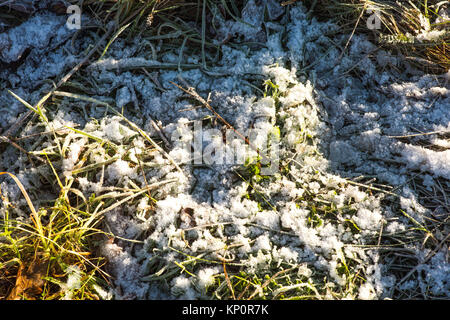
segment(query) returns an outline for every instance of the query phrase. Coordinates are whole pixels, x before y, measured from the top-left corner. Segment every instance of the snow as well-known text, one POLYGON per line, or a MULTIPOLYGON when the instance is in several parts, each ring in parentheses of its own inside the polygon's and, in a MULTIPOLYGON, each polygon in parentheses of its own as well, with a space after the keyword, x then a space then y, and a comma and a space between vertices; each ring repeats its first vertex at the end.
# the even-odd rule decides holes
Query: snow
POLYGON ((105 119, 101 124, 103 127, 102 133, 103 132, 106 138, 113 142, 120 143, 134 135, 138 134, 127 127, 123 125, 120 124, 120 118, 118 117, 114 117, 110 119, 105 119))
POLYGON ((424 171, 430 172, 436 177, 441 177, 446 178, 450 177, 450 150, 439 151, 435 151, 427 149, 423 147, 406 144, 404 147, 402 156, 410 168, 419 168, 424 171))
POLYGON ((371 211, 363 208, 359 210, 357 214, 354 218, 355 223, 362 229, 371 230, 379 230, 381 221, 382 221, 382 217, 379 211, 371 211))
POLYGON ((130 167, 128 162, 120 159, 108 166, 106 171, 110 181, 117 181, 123 178, 131 178, 136 175, 136 171, 135 169, 130 167))
POLYGON ((68 157, 64 159, 62 163, 63 174, 67 177, 71 176, 71 172, 74 168, 78 160, 83 147, 87 142, 86 138, 82 137, 82 138, 77 140, 70 143, 70 150, 67 156, 68 157))
POLYGON ((418 266, 418 270, 420 285, 421 289, 425 292, 429 290, 435 295, 441 295, 448 296, 450 292, 450 268, 446 256, 448 253, 446 249, 444 249, 434 255, 431 259, 431 263, 427 264, 421 264, 418 266))
POLYGON ((81 272, 77 266, 69 266, 66 271, 68 274, 67 280, 65 284, 63 285, 63 289, 65 292, 65 296, 64 294, 63 300, 71 300, 73 293, 73 291, 80 288, 81 286, 81 272))
POLYGON ((24 52, 26 48, 44 48, 48 46, 51 37, 60 30, 63 30, 60 25, 65 21, 63 17, 59 17, 53 14, 47 13, 42 15, 38 15, 21 24, 17 27, 10 30, 10 32, 0 34, 1 61, 2 60, 7 63, 19 60, 24 52), (35 28, 38 24, 39 28, 35 28))
POLYGON ((266 235, 260 235, 256 240, 254 245, 253 246, 253 250, 257 252, 259 250, 271 251, 271 245, 269 237, 266 235))
POLYGON ((262 225, 275 230, 279 228, 279 217, 277 213, 273 211, 264 211, 257 213, 257 214, 255 218, 255 222, 260 225, 262 225))
POLYGON ((198 285, 204 290, 205 290, 210 286, 214 284, 215 280, 214 275, 218 273, 218 272, 217 268, 207 268, 199 271, 198 276, 198 285))
POLYGON ((376 293, 371 283, 368 282, 368 283, 363 284, 359 289, 359 294, 358 298, 362 300, 372 300, 376 297, 376 293))

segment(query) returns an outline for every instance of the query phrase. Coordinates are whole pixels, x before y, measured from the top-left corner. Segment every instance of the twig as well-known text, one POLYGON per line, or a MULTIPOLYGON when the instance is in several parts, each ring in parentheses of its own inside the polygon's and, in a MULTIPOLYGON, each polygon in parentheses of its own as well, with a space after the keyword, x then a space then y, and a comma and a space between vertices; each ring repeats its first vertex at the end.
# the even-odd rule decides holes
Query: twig
POLYGON ((236 299, 232 285, 227 272, 226 269, 226 267, 225 260, 222 260, 222 263, 225 277, 227 284, 228 287, 232 294, 233 300, 237 300, 236 299))
POLYGON ((273 229, 268 227, 253 223, 247 223, 244 225, 248 226, 247 225, 259 228, 265 230, 273 232, 278 233, 289 236, 294 237, 299 237, 299 235, 297 234, 292 233, 280 230, 273 229))
POLYGON ((252 284, 250 281, 249 281, 247 285, 243 291, 241 292, 237 298, 237 300, 241 300, 242 298, 248 290, 252 284))
POLYGON ((192 227, 186 228, 182 228, 183 231, 187 231, 192 230, 204 228, 216 226, 221 226, 225 225, 234 224, 234 222, 219 222, 217 223, 213 223, 200 225, 192 227))
POLYGON ((156 86, 160 91, 164 92, 166 91, 162 86, 159 81, 157 77, 157 73, 155 72, 149 73, 145 68, 141 68, 148 77, 154 82, 156 86))
POLYGON ((392 138, 405 138, 421 136, 437 134, 450 134, 450 131, 434 131, 432 132, 421 133, 413 134, 404 135, 394 136, 387 136, 385 137, 392 138))
POLYGON ((117 60, 108 58, 94 63, 89 66, 88 69, 114 70, 127 70, 147 68, 156 69, 158 70, 163 69, 172 69, 177 70, 179 66, 185 69, 195 69, 199 67, 198 65, 194 64, 182 64, 178 65, 177 63, 167 63, 151 60, 140 58, 133 58, 121 59, 117 60))
POLYGON ((38 160, 43 163, 46 163, 46 161, 40 157, 34 154, 29 152, 10 139, 9 137, 5 136, 0 136, 0 142, 3 142, 8 143, 22 152, 37 159, 38 160))
POLYGON ((345 180, 350 184, 351 184, 365 188, 371 190, 381 192, 397 197, 399 197, 399 195, 395 193, 385 190, 375 187, 367 185, 360 183, 347 179, 345 180))

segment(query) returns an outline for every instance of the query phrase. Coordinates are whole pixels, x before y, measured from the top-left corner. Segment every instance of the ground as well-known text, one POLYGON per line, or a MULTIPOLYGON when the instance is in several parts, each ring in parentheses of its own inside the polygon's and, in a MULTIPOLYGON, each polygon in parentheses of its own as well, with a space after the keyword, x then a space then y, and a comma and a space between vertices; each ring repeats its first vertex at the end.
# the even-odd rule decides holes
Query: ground
POLYGON ((111 24, 99 29, 96 18, 83 11, 80 30, 67 28, 67 16, 45 7, 33 13, 24 23, 5 28, 0 35, 0 133, 2 137, 0 171, 12 173, 24 187, 9 177, 0 179, 2 228, 0 265, 6 290, 0 294, 19 297, 17 280, 27 274, 21 266, 39 263, 12 259, 12 251, 22 257, 32 246, 19 245, 21 237, 37 229, 39 250, 51 285, 35 281, 39 297, 62 298, 143 299, 394 299, 417 298, 449 299, 450 295, 450 267, 448 257, 450 166, 450 72, 428 73, 407 61, 405 57, 380 46, 368 34, 343 32, 339 24, 310 17, 308 8, 298 1, 283 6, 276 1, 247 1, 238 20, 212 10, 207 16, 209 29, 179 20, 162 23, 155 35, 126 36, 126 29, 111 24), (70 224, 77 233, 57 246, 70 224), (83 238, 79 252, 69 245, 83 238), (58 268, 48 257, 57 252, 58 268))

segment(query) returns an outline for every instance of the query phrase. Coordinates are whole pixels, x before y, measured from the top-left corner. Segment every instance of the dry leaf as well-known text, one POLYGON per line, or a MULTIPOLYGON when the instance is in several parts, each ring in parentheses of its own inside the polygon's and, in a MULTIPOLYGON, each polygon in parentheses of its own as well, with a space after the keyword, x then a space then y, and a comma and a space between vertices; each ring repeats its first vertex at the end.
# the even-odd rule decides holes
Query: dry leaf
POLYGON ((45 275, 47 264, 40 261, 35 260, 28 266, 21 264, 17 273, 16 281, 15 286, 10 293, 7 298, 7 300, 21 300, 22 298, 31 299, 36 295, 42 293, 42 288, 44 284, 44 280, 42 279, 45 275))

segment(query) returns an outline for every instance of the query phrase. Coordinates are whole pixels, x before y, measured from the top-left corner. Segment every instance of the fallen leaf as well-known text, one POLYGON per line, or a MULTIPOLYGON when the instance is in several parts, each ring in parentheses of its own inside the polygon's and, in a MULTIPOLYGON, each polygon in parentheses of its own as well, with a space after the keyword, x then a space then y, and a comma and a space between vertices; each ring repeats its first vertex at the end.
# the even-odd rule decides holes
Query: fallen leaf
POLYGON ((45 274, 47 265, 41 261, 35 260, 28 266, 21 264, 19 268, 17 273, 15 286, 10 293, 7 298, 7 300, 20 300, 23 298, 30 299, 34 299, 33 296, 41 293, 44 284, 44 280, 42 279, 45 274))

